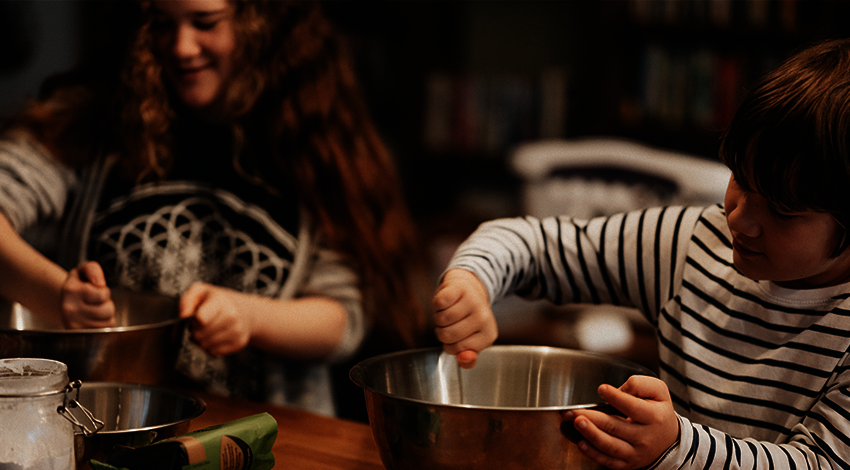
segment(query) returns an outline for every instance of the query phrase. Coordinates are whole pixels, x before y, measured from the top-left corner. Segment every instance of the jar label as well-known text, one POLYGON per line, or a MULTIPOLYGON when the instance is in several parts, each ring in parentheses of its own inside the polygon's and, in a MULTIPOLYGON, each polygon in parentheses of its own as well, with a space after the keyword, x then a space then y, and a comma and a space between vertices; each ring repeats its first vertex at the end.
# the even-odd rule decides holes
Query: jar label
POLYGON ((246 470, 250 467, 252 460, 251 448, 241 439, 234 436, 224 435, 221 437, 220 460, 220 470, 246 470))

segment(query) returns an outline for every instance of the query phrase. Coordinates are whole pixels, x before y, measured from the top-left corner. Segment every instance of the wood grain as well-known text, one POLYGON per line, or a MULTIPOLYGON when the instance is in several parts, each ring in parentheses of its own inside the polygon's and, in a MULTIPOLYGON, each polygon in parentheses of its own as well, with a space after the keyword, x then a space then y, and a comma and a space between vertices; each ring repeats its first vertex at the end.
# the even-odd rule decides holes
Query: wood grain
POLYGON ((299 410, 243 400, 229 398, 193 391, 192 393, 205 401, 208 409, 190 423, 190 431, 265 412, 275 418, 278 424, 278 433, 273 449, 275 457, 275 467, 291 470, 384 470, 369 426, 363 423, 322 416, 299 410))

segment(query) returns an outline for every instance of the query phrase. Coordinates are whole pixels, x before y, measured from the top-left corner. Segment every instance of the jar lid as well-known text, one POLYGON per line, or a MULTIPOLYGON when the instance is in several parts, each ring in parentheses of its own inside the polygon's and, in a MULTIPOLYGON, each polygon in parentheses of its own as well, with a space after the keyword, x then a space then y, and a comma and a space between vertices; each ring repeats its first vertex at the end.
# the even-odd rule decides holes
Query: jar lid
POLYGON ((54 360, 37 358, 10 358, 8 359, 0 359, 0 396, 16 396, 37 395, 52 392, 61 392, 68 384, 67 364, 54 360))

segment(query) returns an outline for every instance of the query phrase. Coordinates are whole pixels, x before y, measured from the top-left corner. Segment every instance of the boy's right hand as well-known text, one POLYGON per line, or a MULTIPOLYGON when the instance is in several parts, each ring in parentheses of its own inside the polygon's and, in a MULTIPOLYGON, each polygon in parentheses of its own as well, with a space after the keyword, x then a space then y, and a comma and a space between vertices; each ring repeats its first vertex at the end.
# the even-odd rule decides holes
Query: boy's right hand
POLYGON ((435 312, 436 337, 443 343, 446 352, 457 356, 460 367, 469 368, 474 367, 479 352, 493 344, 498 335, 497 324, 491 308, 488 292, 475 275, 463 269, 453 269, 447 272, 432 301, 435 312))
POLYGON ((578 449, 591 460, 606 468, 617 469, 636 469, 647 468, 679 441, 679 423, 667 385, 662 381, 654 377, 636 375, 631 377, 619 388, 605 384, 599 386, 598 391, 601 398, 620 412, 620 416, 589 409, 568 410, 562 413, 563 417, 574 422, 574 427, 584 438, 578 442, 578 449))
POLYGON ((61 313, 64 326, 71 329, 115 327, 116 323, 115 316, 115 305, 111 298, 111 291, 107 286, 102 268, 96 261, 87 261, 70 270, 61 290, 61 313))

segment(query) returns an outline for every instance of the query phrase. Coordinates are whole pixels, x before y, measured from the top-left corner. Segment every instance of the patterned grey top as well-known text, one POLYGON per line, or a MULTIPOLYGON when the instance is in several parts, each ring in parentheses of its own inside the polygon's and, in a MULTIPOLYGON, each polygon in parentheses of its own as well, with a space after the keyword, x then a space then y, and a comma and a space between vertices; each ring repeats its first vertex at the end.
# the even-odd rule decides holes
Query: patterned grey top
MULTIPOLYGON (((25 133, 7 133, 0 141, 0 208, 15 228, 46 254, 68 269, 86 258, 101 262, 110 285, 179 296, 193 281, 201 281, 259 295, 280 299, 320 294, 343 303, 350 317, 345 336, 330 361, 344 359, 354 353, 366 333, 356 273, 341 255, 324 246, 309 217, 300 210, 296 201, 285 202, 266 197, 232 174, 219 176, 201 171, 199 178, 191 179, 188 167, 163 183, 126 187, 108 176, 116 157, 108 157, 89 168, 74 171, 57 163, 40 144, 25 133)), ((325 414, 334 414, 328 364, 303 364, 250 349, 224 358, 211 358, 188 339, 188 332, 178 369, 212 391, 293 406, 325 414)))

